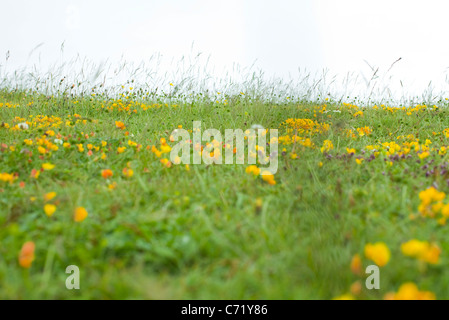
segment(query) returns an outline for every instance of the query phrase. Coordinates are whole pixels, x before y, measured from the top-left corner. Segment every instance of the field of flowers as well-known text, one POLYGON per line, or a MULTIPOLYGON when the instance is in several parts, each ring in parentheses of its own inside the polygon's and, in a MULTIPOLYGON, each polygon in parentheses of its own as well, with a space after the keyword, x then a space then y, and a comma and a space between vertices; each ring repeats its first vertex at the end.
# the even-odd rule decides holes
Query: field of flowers
POLYGON ((320 104, 292 102, 267 103, 249 99, 244 95, 227 97, 217 92, 215 101, 199 99, 183 102, 158 101, 127 87, 121 95, 113 98, 94 94, 81 97, 51 96, 22 91, 2 90, 0 97, 0 299, 379 299, 449 299, 449 275, 445 267, 449 260, 447 233, 449 213, 449 113, 446 104, 397 107, 378 105, 367 107, 329 101, 320 104), (169 154, 174 142, 170 134, 177 128, 192 130, 192 121, 202 121, 203 129, 248 129, 254 124, 279 130, 279 171, 274 175, 261 177, 259 165, 188 165, 171 163, 169 154), (74 264, 80 269, 80 290, 67 290, 65 269, 74 264), (380 289, 367 290, 365 267, 376 264, 380 271, 380 289))

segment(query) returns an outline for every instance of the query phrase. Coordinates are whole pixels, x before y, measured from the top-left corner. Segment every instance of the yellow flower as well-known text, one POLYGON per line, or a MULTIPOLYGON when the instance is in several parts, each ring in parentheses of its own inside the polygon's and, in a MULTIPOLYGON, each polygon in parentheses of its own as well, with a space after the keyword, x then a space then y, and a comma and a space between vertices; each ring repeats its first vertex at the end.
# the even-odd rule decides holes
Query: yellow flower
POLYGON ((412 240, 408 241, 408 242, 401 244, 401 250, 403 254, 407 256, 414 257, 420 256, 423 252, 427 250, 428 244, 426 241, 412 240))
POLYGON ((47 216, 50 217, 53 215, 56 210, 56 206, 52 204, 46 204, 44 207, 44 211, 47 216))
POLYGON ((44 163, 42 166, 43 169, 47 171, 54 169, 55 165, 50 163, 44 163))
POLYGON ((437 264, 439 260, 439 256, 441 252, 440 248, 435 244, 430 244, 426 241, 421 241, 414 239, 401 245, 401 250, 404 255, 411 257, 416 258, 422 261, 432 264, 437 264))
POLYGON ((384 242, 378 242, 374 244, 369 243, 365 245, 365 250, 364 248, 365 255, 368 259, 372 260, 377 266, 382 267, 386 265, 389 262, 391 254, 389 249, 384 242))
POLYGON ((124 152, 126 149, 126 147, 118 147, 117 151, 119 154, 124 152))
POLYGON ((355 160, 358 165, 363 164, 361 163, 365 160, 362 158, 358 159, 360 158, 356 158, 355 160))
POLYGON ((331 300, 355 300, 355 299, 351 294, 347 293, 348 294, 344 294, 340 296, 334 298, 331 300))
POLYGON ((13 174, 5 173, 0 173, 0 181, 8 182, 12 183, 13 182, 15 178, 13 174))
POLYGON ((419 197, 422 202, 423 205, 428 205, 432 203, 430 202, 435 202, 444 200, 445 196, 445 192, 439 192, 433 187, 431 187, 419 193, 419 197))
POLYGON ((246 173, 251 174, 251 173, 255 175, 259 175, 260 173, 260 168, 259 168, 255 165, 252 165, 248 166, 245 170, 246 173))
POLYGON ((420 159, 428 158, 427 157, 431 154, 427 151, 426 151, 424 152, 423 152, 419 154, 418 155, 420 159))
POLYGON ((323 145, 321 149, 321 153, 327 152, 333 149, 334 147, 332 141, 328 140, 324 140, 323 145))
POLYGON ((436 299, 435 294, 429 291, 419 291, 418 287, 414 283, 410 282, 408 282, 401 285, 398 291, 393 297, 394 300, 434 300, 436 299))
POLYGON ((132 169, 128 168, 124 168, 123 171, 122 170, 124 176, 128 178, 132 177, 134 173, 132 169))
POLYGON ((113 183, 108 185, 108 189, 113 190, 116 188, 117 184, 118 183, 114 182, 113 183))
POLYGON ((74 221, 77 222, 81 222, 87 218, 88 214, 88 213, 85 208, 81 207, 79 207, 75 209, 74 216, 74 221))
POLYGON ((346 148, 347 153, 349 154, 354 153, 355 155, 356 151, 354 148, 346 148))

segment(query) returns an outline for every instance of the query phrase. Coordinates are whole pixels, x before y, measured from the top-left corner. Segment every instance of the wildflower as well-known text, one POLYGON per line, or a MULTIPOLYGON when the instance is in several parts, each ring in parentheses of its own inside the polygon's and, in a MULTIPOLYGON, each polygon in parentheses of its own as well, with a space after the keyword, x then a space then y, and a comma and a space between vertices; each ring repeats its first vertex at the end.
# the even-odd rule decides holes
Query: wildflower
POLYGON ((428 151, 425 151, 419 154, 418 155, 418 156, 421 160, 426 158, 431 155, 430 154, 428 151))
POLYGON ((101 176, 105 179, 107 179, 113 176, 113 174, 112 170, 108 169, 105 169, 101 171, 101 176))
POLYGON ((357 151, 353 148, 346 148, 347 153, 350 154, 355 154, 356 152, 357 151))
POLYGON ((74 221, 77 222, 81 222, 87 218, 88 214, 88 213, 84 207, 78 207, 75 209, 74 216, 74 221))
POLYGON ((121 129, 119 130, 123 130, 127 128, 126 127, 123 122, 119 121, 115 121, 116 128, 121 129))
POLYGON ((56 206, 52 204, 45 204, 44 207, 44 211, 47 216, 50 217, 53 215, 56 210, 56 206))
POLYGON ((260 174, 260 168, 258 168, 258 167, 254 165, 251 165, 249 166, 245 169, 246 173, 251 174, 251 173, 257 176, 258 175, 260 174))
POLYGON ((38 151, 40 154, 44 154, 47 153, 47 150, 41 146, 38 147, 38 151))
POLYGON ((117 150, 118 153, 120 154, 124 152, 125 152, 126 148, 127 147, 118 147, 117 150))
POLYGON ((179 165, 181 162, 181 158, 178 156, 176 156, 173 162, 175 165, 179 165))
POLYGON ((32 169, 30 176, 35 179, 39 179, 38 178, 40 174, 40 170, 32 169))
MULTIPOLYGON (((365 127, 358 128, 356 129, 360 137, 367 135, 370 135, 372 132, 371 128, 369 126, 365 126, 365 127)), ((363 115, 363 114, 364 113, 360 114, 363 115)))
POLYGON ((15 178, 13 174, 5 173, 0 173, 0 181, 8 182, 11 183, 13 182, 15 178))
POLYGON ((355 254, 352 259, 350 265, 351 272, 355 274, 356 275, 360 275, 362 271, 362 263, 361 258, 359 254, 355 254))
POLYGON ((128 168, 124 168, 122 171, 123 175, 127 178, 128 178, 132 177, 134 173, 132 169, 128 168))
POLYGON ((372 260, 375 264, 381 267, 385 266, 388 262, 390 258, 391 254, 389 249, 384 242, 378 242, 374 244, 369 243, 365 245, 365 250, 364 248, 365 255, 368 259, 372 260))
POLYGON ((404 255, 415 258, 419 259, 419 260, 427 262, 431 264, 437 264, 439 260, 439 256, 441 251, 436 244, 430 244, 426 241, 421 241, 414 239, 401 245, 401 250, 404 255))
POLYGON ((363 158, 356 158, 355 160, 358 165, 361 165, 364 160, 363 158))
POLYGON ((173 165, 172 164, 167 158, 164 158, 159 161, 166 167, 169 168, 173 165))
POLYGON ((26 130, 30 129, 29 128, 29 125, 25 122, 21 122, 23 123, 20 123, 17 125, 19 129, 26 130))
POLYGON ((323 145, 321 149, 321 151, 322 153, 327 152, 333 149, 334 147, 332 141, 328 140, 324 140, 323 145))
POLYGON ((113 183, 108 185, 108 189, 112 190, 116 189, 117 184, 118 183, 114 182, 113 183))
POLYGON ((55 192, 50 192, 44 195, 44 199, 45 201, 49 201, 56 197, 57 193, 55 192))
POLYGON ((49 171, 53 169, 54 169, 55 165, 50 163, 44 163, 42 166, 42 167, 45 171, 49 171))
POLYGON ((443 192, 438 192, 433 186, 419 193, 419 197, 422 202, 422 203, 427 205, 435 201, 440 201, 444 200, 445 196, 445 193, 443 192))
POLYGON ((30 268, 33 261, 34 261, 35 257, 35 246, 34 242, 30 241, 24 243, 21 249, 19 256, 19 263, 21 267, 26 268, 30 268))
POLYGON ((410 282, 408 282, 401 285, 397 293, 394 294, 390 297, 394 300, 434 300, 436 299, 435 294, 429 291, 419 291, 418 287, 414 283, 410 282))
POLYGON ((347 293, 348 294, 344 294, 340 296, 338 296, 332 299, 333 300, 355 300, 355 299, 351 294, 347 293))
POLYGON ((262 175, 262 179, 266 182, 271 185, 275 185, 276 183, 275 179, 274 181, 274 176, 271 172, 267 171, 264 171, 260 174, 262 175))
POLYGON ((362 285, 360 281, 355 281, 350 287, 350 291, 352 295, 359 295, 361 293, 362 289, 362 285))

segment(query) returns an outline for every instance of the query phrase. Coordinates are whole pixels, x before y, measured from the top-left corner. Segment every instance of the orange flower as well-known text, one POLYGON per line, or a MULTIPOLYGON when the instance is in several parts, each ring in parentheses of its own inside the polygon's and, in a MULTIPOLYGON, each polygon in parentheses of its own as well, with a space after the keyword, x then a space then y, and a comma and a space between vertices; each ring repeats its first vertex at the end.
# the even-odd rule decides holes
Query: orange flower
POLYGON ((113 174, 112 170, 108 169, 103 169, 105 170, 102 170, 101 174, 104 179, 107 179, 113 176, 113 174))
POLYGON ((77 222, 81 222, 87 218, 88 214, 88 213, 85 208, 81 207, 79 207, 75 209, 74 217, 74 221, 77 222))
POLYGON ((32 169, 31 174, 30 176, 35 179, 39 179, 38 178, 40 174, 40 170, 32 169))
POLYGON ((30 268, 33 261, 34 261, 35 257, 34 253, 35 249, 35 245, 34 242, 30 241, 25 243, 24 243, 21 249, 19 256, 19 263, 21 267, 26 268, 30 268))
POLYGON ((264 171, 260 174, 262 175, 262 179, 266 182, 271 185, 275 185, 276 183, 274 176, 271 172, 267 171, 264 171))
POLYGON ((57 193, 55 192, 50 192, 44 195, 44 199, 45 201, 49 201, 56 197, 57 193))
POLYGON ((117 128, 122 130, 125 129, 126 129, 126 127, 123 122, 119 121, 115 121, 115 124, 117 128))
POLYGON ((352 259, 351 261, 350 268, 353 274, 354 273, 356 275, 361 275, 362 269, 362 263, 361 258, 359 254, 355 254, 352 259))

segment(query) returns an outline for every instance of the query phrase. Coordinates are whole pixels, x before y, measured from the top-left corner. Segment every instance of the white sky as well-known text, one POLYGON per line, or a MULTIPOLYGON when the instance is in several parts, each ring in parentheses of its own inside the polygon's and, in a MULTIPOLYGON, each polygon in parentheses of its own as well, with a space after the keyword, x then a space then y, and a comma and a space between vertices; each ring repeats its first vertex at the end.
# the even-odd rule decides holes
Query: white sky
POLYGON ((219 68, 231 66, 234 61, 246 67, 257 60, 256 65, 268 74, 296 76, 298 68, 315 71, 327 68, 336 73, 343 74, 350 71, 368 72, 369 68, 365 61, 386 71, 395 60, 402 58, 391 71, 398 78, 418 89, 428 84, 430 80, 441 83, 449 64, 449 25, 446 20, 449 7, 449 2, 430 0, 425 1, 399 0, 299 0, 229 0, 225 1, 205 0, 173 0, 169 1, 141 0, 76 0, 0 0, 2 11, 2 27, 0 31, 0 65, 4 64, 6 51, 10 50, 9 69, 40 60, 45 64, 61 58, 60 46, 64 42, 64 58, 79 54, 93 60, 116 59, 123 55, 127 61, 138 61, 147 59, 157 51, 170 58, 189 54, 193 43, 194 51, 211 55, 212 63, 219 68), (30 50, 43 43, 29 58, 30 50))

